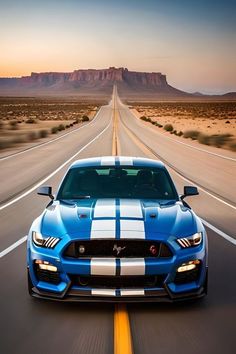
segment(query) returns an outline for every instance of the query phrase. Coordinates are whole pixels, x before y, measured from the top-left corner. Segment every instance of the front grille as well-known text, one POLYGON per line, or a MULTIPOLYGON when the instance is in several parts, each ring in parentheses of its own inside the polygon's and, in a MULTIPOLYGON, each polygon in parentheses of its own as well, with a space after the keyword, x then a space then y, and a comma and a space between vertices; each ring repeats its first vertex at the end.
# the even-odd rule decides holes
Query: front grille
POLYGON ((61 280, 60 281, 60 277, 59 272, 53 272, 46 270, 38 269, 40 268, 36 267, 36 276, 39 281, 42 281, 54 284, 59 284, 61 280))
POLYGON ((73 242, 68 246, 64 252, 64 257, 81 258, 103 257, 130 258, 140 258, 138 257, 147 258, 149 257, 154 258, 165 258, 172 257, 172 253, 166 244, 159 242, 155 241, 143 240, 87 240, 85 241, 77 241, 73 242))
POLYGON ((176 275, 174 281, 175 284, 183 284, 195 281, 197 281, 199 277, 200 271, 200 267, 198 267, 195 269, 184 272, 176 273, 176 275))
POLYGON ((70 275, 71 280, 73 285, 88 287, 97 288, 137 288, 153 288, 158 287, 163 288, 163 283, 167 275, 163 275, 143 276, 84 276, 70 275))

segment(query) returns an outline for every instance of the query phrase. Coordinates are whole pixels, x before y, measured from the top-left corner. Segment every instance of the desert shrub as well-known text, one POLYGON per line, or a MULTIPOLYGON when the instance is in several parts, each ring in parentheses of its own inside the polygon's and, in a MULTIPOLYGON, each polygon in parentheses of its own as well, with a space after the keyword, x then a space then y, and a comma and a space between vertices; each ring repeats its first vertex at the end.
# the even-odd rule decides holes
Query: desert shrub
POLYGON ((82 122, 84 122, 89 121, 89 117, 87 115, 83 115, 82 118, 82 122))
POLYGON ((184 135, 183 134, 183 133, 184 132, 180 131, 175 135, 180 136, 184 135))
POLYGON ((56 126, 51 128, 51 133, 53 134, 57 134, 58 130, 58 127, 56 126))
POLYGON ((65 126, 62 124, 61 123, 58 127, 58 131, 60 131, 65 130, 65 126))
POLYGON ((48 135, 48 131, 46 130, 40 130, 39 133, 39 138, 46 138, 48 135))
POLYGON ((172 124, 166 124, 164 127, 165 130, 169 132, 173 131, 173 129, 174 129, 172 124))
POLYGON ((228 137, 228 136, 224 134, 219 134, 221 135, 212 135, 210 138, 210 144, 214 146, 219 147, 219 148, 226 144, 230 139, 230 137, 228 137))
POLYGON ((226 124, 230 124, 230 121, 228 120, 224 123, 226 124))
POLYGON ((66 129, 70 128, 70 125, 68 124, 64 127, 66 127, 66 129))
POLYGON ((195 140, 197 139, 199 134, 200 134, 200 132, 196 130, 187 130, 189 131, 185 131, 183 134, 184 138, 192 138, 190 139, 195 140))
POLYGON ((209 145, 210 145, 210 136, 205 134, 200 133, 197 138, 198 142, 202 144, 209 145))
POLYGON ((12 120, 8 123, 10 124, 10 128, 13 130, 17 130, 18 128, 18 122, 16 120, 12 120))
POLYGON ((71 122, 70 127, 73 127, 73 124, 71 122))
POLYGON ((26 120, 25 123, 30 124, 34 124, 38 122, 33 118, 30 118, 26 120))
POLYGON ((0 139, 0 150, 4 150, 3 149, 11 147, 12 143, 13 145, 12 141, 3 139, 0 139))
POLYGON ((27 138, 29 141, 33 141, 37 139, 38 137, 36 132, 32 131, 27 134, 27 138))
POLYGON ((161 128, 164 126, 160 124, 159 123, 158 127, 161 128))
POLYGON ((141 116, 140 119, 144 121, 147 121, 147 117, 145 116, 141 116))
POLYGON ((12 145, 13 144, 18 144, 23 143, 27 141, 26 137, 21 136, 17 136, 15 137, 11 140, 12 145))
POLYGON ((232 142, 229 146, 231 150, 236 152, 236 142, 232 142))

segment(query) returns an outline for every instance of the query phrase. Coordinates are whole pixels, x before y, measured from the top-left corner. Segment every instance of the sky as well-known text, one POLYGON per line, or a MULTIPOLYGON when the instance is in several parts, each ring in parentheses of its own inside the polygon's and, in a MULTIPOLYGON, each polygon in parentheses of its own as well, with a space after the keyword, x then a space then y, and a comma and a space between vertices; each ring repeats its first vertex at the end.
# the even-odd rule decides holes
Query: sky
POLYGON ((173 86, 191 92, 199 91, 205 93, 223 93, 236 90, 236 0, 230 0, 221 1, 211 0, 99 0, 0 0, 0 77, 17 77, 35 72, 55 71, 66 72, 77 69, 119 67, 126 67, 130 70, 153 72, 161 72, 167 75, 168 82, 173 86))

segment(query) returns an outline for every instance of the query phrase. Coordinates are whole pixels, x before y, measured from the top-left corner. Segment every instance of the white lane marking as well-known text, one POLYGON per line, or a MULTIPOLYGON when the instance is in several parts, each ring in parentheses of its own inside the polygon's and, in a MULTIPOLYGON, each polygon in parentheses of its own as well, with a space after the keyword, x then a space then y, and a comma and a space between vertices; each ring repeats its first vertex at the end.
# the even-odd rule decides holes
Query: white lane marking
POLYGON ((235 239, 232 237, 228 235, 214 226, 208 222, 201 218, 200 218, 204 225, 209 228, 216 233, 225 239, 230 242, 234 245, 236 246, 236 239, 235 239))
POLYGON ((27 240, 27 235, 23 237, 17 241, 1 252, 0 253, 0 258, 4 257, 6 255, 16 248, 27 240))
POLYGON ((119 159, 120 166, 121 165, 133 165, 133 158, 131 157, 120 156, 119 159))
POLYGON ((105 217, 109 218, 110 217, 115 217, 116 215, 116 210, 115 199, 107 199, 109 200, 103 199, 98 199, 95 205, 94 212, 94 218, 105 217))
POLYGON ((109 156, 105 156, 101 158, 101 165, 113 165, 111 166, 115 165, 115 157, 109 156))
POLYGON ((45 178, 39 182, 31 188, 22 194, 10 201, 0 206, 0 211, 13 204, 20 200, 29 194, 36 189, 41 185, 47 181, 56 174, 62 169, 71 161, 83 151, 90 145, 95 141, 109 128, 111 124, 111 119, 110 121, 107 127, 106 127, 94 138, 85 145, 76 153, 67 160, 54 171, 45 178))
POLYGON ((120 199, 120 217, 135 218, 143 218, 141 204, 139 200, 120 199))
MULTIPOLYGON (((174 139, 158 132, 157 133, 157 134, 176 143, 181 144, 189 148, 194 149, 199 151, 204 152, 211 155, 236 162, 236 159, 234 158, 229 157, 224 155, 219 154, 206 150, 202 148, 196 147, 180 141, 174 139)), ((128 108, 129 112, 137 119, 137 118, 133 112, 128 108)), ((152 131, 151 127, 149 127, 147 126, 148 129, 152 131)), ((126 105, 125 107, 127 108, 126 105)), ((141 124, 143 124, 142 122, 141 124)))
POLYGON ((144 258, 139 258, 135 259, 135 258, 130 259, 126 258, 121 258, 120 261, 120 274, 121 276, 132 275, 145 275, 145 262, 144 258))
POLYGON ((43 143, 37 144, 37 145, 30 148, 28 148, 22 151, 9 155, 5 157, 0 158, 0 162, 25 153, 41 147, 52 143, 61 139, 65 137, 70 134, 77 132, 79 130, 81 130, 86 127, 93 123, 97 118, 101 110, 101 108, 100 108, 93 120, 89 123, 71 131, 64 134, 59 137, 50 140, 50 141, 43 143))
POLYGON ((93 275, 111 275, 115 276, 116 274, 116 260, 113 258, 92 258, 90 262, 90 274, 93 275))
POLYGON ((144 221, 142 220, 120 220, 120 238, 139 239, 145 239, 144 221))
POLYGON ((99 296, 114 296, 116 295, 115 290, 109 289, 92 289, 91 292, 92 295, 99 296))
POLYGON ((235 210, 236 210, 236 207, 229 203, 216 196, 200 186, 196 183, 183 176, 178 172, 176 171, 174 167, 171 166, 167 163, 164 164, 166 165, 170 168, 181 178, 191 184, 198 187, 198 189, 202 191, 206 194, 210 195, 211 197, 228 206, 235 210))
POLYGON ((93 220, 92 223, 90 237, 90 239, 98 239, 115 238, 116 222, 116 220, 93 220))
POLYGON ((144 289, 140 289, 130 290, 122 289, 124 290, 120 290, 121 297, 122 296, 141 296, 145 295, 144 289))

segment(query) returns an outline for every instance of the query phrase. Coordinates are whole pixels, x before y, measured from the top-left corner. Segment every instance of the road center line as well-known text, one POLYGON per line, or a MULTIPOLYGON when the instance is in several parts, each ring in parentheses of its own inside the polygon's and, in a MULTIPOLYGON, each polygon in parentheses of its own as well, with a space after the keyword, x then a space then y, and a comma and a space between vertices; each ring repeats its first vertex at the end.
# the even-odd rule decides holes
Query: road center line
POLYGON ((56 174, 70 162, 84 150, 91 144, 96 140, 110 127, 112 120, 110 120, 109 124, 94 138, 91 140, 85 145, 77 152, 67 160, 55 170, 45 178, 40 181, 35 185, 31 188, 22 194, 8 202, 0 206, 0 211, 13 204, 17 202, 28 195, 33 191, 39 187, 39 186, 47 181, 56 174))
MULTIPOLYGON (((130 325, 128 312, 126 306, 123 304, 118 304, 115 306, 114 317, 114 354, 132 354, 133 352, 130 325)), ((117 118, 117 100, 115 100, 115 94, 117 98, 117 89, 114 85, 113 94, 113 126, 112 149, 112 155, 117 156, 118 152, 118 148, 119 142, 118 144, 117 123, 118 125, 117 118)))

